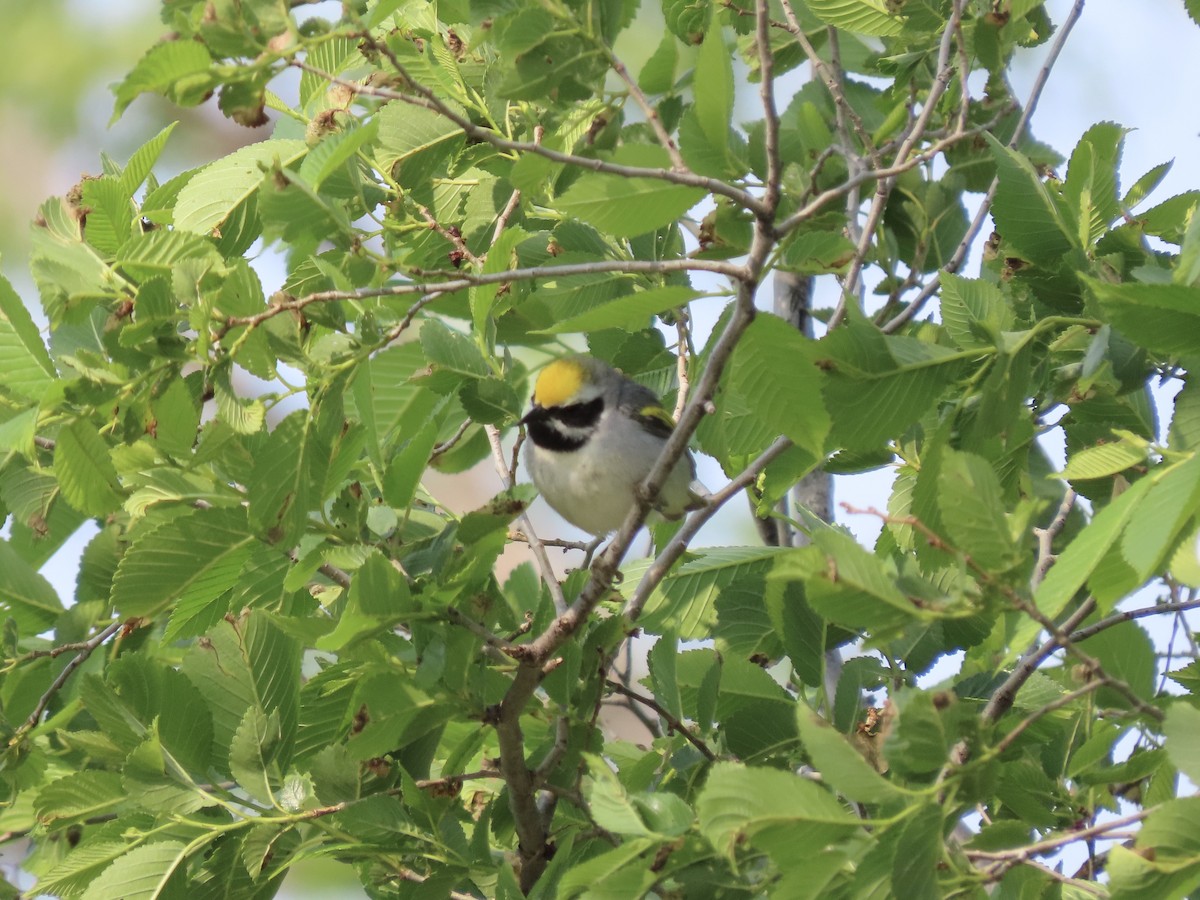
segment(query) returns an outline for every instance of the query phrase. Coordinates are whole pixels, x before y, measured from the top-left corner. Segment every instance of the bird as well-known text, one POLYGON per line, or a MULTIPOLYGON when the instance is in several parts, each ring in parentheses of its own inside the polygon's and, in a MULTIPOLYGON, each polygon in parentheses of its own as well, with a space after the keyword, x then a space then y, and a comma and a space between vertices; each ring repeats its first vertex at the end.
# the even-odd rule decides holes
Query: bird
MULTIPOLYGON (((526 467, 540 494, 564 520, 599 538, 618 529, 635 503, 637 486, 646 478, 676 425, 654 392, 598 358, 583 353, 559 357, 542 368, 536 380, 529 412, 520 420, 527 433, 526 467)), ((696 479, 694 458, 686 451, 671 470, 652 507, 666 519, 676 519, 702 505, 709 491, 696 479)))

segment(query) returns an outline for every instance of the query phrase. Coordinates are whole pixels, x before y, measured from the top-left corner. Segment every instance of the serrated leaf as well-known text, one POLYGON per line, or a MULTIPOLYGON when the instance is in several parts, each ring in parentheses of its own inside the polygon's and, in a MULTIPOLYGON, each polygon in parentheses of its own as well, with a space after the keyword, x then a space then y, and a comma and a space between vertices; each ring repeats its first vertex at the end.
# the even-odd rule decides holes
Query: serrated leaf
POLYGON ((204 167, 183 186, 175 203, 174 222, 176 229, 209 236, 244 201, 258 190, 268 169, 273 165, 290 166, 307 153, 308 149, 304 141, 289 139, 272 139, 244 147, 227 156, 204 167))
POLYGON ((131 155, 119 179, 121 188, 126 197, 131 197, 147 178, 158 159, 167 141, 178 122, 172 122, 147 141, 131 155))
POLYGON ((844 839, 858 829, 857 821, 830 794, 814 783, 789 772, 764 768, 752 768, 733 763, 717 762, 712 768, 697 803, 700 832, 720 853, 730 856, 743 838, 753 843, 757 835, 771 829, 786 829, 798 855, 813 855, 829 844, 844 839))
POLYGON ((317 424, 318 412, 305 409, 294 412, 276 426, 268 438, 263 452, 257 455, 252 477, 247 485, 250 521, 270 543, 289 547, 295 544, 304 532, 311 509, 320 498, 316 496, 324 484, 324 474, 329 462, 329 445, 317 424))
POLYGON ((716 19, 706 35, 697 55, 693 75, 694 107, 698 121, 709 143, 713 146, 727 149, 730 136, 734 98, 734 86, 731 53, 726 48, 720 20, 716 19))
POLYGON ((887 0, 806 0, 806 5, 811 12, 827 24, 858 34, 877 36, 890 36, 899 34, 903 27, 903 19, 891 14, 887 0))
POLYGON ((1194 287, 1178 284, 1144 284, 1134 283, 1112 284, 1098 280, 1084 278, 1085 282, 1115 329, 1132 342, 1153 352, 1169 356, 1200 355, 1200 306, 1197 302, 1197 292, 1194 287))
POLYGON ((997 161, 999 183, 992 209, 993 217, 1002 236, 1030 260, 1048 265, 1057 263, 1076 246, 1076 230, 1069 222, 1060 203, 1025 156, 1004 146, 988 133, 986 137, 997 161))
POLYGON ((257 543, 247 527, 244 509, 200 509, 178 517, 139 537, 123 556, 113 582, 112 603, 125 616, 154 617, 173 607, 168 632, 169 636, 189 636, 196 633, 191 624, 204 607, 236 584, 242 568, 257 543))
POLYGON ((467 382, 459 391, 459 398, 466 412, 474 422, 482 424, 504 425, 520 418, 523 404, 511 384, 503 379, 489 376, 467 382))
POLYGON ((602 303, 576 315, 557 321, 548 328, 540 329, 538 333, 558 334, 590 331, 611 328, 632 332, 645 328, 650 324, 652 316, 683 307, 701 294, 687 286, 673 285, 633 293, 602 303))
POLYGON ((159 841, 139 846, 115 860, 88 888, 80 900, 161 900, 183 896, 180 892, 168 889, 168 884, 186 860, 187 845, 180 841, 159 841))
MULTIPOLYGON (((655 178, 615 176, 603 173, 585 173, 559 199, 559 207, 567 214, 576 217, 602 231, 621 237, 633 237, 665 226, 675 221, 703 198, 704 191, 655 178)), ((630 144, 622 147, 612 158, 615 163, 658 169, 669 169, 669 163, 663 151, 654 146, 630 144)))
POLYGON ((204 44, 193 40, 180 39, 163 41, 150 48, 120 84, 116 86, 114 109, 110 124, 118 120, 131 102, 142 93, 159 93, 182 105, 194 105, 202 100, 214 83, 214 77, 210 71, 213 60, 204 44))
POLYGON ((4 387, 27 400, 39 401, 57 374, 53 364, 27 308, 8 280, 0 274, 0 371, 4 387))
POLYGON ((1135 465, 1144 465, 1147 460, 1148 442, 1136 435, 1126 432, 1118 440, 1085 448, 1071 454, 1061 476, 1069 480, 1103 478, 1119 473, 1135 465))
POLYGON ((801 738, 816 770, 821 773, 823 780, 839 793, 852 800, 865 803, 878 803, 900 799, 906 795, 875 770, 840 732, 836 731, 831 724, 800 703, 797 707, 797 720, 801 738))
MULTIPOLYGON (((654 632, 666 627, 675 628, 680 638, 689 639, 707 636, 715 622, 715 603, 721 590, 734 580, 765 575, 773 566, 777 558, 789 551, 783 548, 727 547, 706 550, 677 569, 661 583, 647 604, 639 624, 654 632)), ((631 566, 626 573, 629 583, 636 583, 632 576, 634 570, 631 566)))
POLYGON ((55 441, 54 460, 55 472, 64 498, 81 512, 93 517, 103 517, 119 508, 122 500, 117 473, 109 455, 109 448, 99 434, 88 422, 77 420, 59 431, 55 441))
POLYGON ((1080 588, 1085 584, 1121 533, 1137 505, 1151 486, 1151 479, 1143 479, 1136 482, 1119 497, 1099 512, 1084 530, 1078 534, 1058 556, 1057 560, 1035 592, 1034 599, 1039 610, 1051 617, 1057 616, 1080 588))
POLYGON ((990 464, 981 456, 947 449, 938 476, 938 499, 943 521, 948 530, 948 536, 956 548, 965 552, 989 571, 1003 571, 1016 562, 1018 554, 1006 520, 1004 497, 998 477, 990 464))
POLYGON ((1195 783, 1200 783, 1200 711, 1186 703, 1176 702, 1171 705, 1167 711, 1162 730, 1167 740, 1166 750, 1174 766, 1186 775, 1195 783))
POLYGON ((93 816, 101 816, 126 802, 128 797, 122 785, 121 777, 117 773, 98 770, 85 770, 62 777, 49 783, 39 791, 35 803, 35 808, 40 822, 45 825, 72 819, 83 820, 93 816))
POLYGON ((743 334, 731 362, 728 377, 728 389, 738 395, 766 430, 789 437, 796 445, 818 457, 823 456, 831 419, 822 399, 823 378, 811 358, 812 342, 780 318, 769 314, 759 314, 743 334))
POLYGON ((247 710, 233 737, 229 751, 229 762, 231 773, 241 789, 245 790, 250 796, 268 805, 276 805, 276 793, 282 784, 282 775, 276 760, 281 739, 278 711, 267 712, 252 705, 247 710))

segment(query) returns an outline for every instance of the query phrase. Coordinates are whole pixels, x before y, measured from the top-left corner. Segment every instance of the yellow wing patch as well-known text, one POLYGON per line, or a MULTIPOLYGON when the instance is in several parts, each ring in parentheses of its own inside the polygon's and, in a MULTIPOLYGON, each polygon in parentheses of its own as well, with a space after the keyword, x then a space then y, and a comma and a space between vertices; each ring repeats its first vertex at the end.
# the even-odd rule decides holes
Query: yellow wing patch
POLYGON ((534 403, 544 407, 552 407, 564 405, 578 394, 585 380, 585 368, 578 362, 571 359, 559 359, 546 366, 539 375, 536 381, 533 397, 534 403))

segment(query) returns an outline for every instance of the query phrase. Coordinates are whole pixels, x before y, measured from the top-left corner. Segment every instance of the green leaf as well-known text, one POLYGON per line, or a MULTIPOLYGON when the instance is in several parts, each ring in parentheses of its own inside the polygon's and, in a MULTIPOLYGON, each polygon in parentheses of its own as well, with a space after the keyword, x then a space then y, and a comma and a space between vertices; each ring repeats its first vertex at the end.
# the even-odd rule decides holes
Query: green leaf
POLYGON ((905 794, 874 769, 840 732, 836 731, 831 724, 803 705, 798 703, 797 720, 801 738, 816 770, 821 773, 823 781, 839 793, 852 800, 864 803, 880 803, 903 798, 905 794))
POLYGON ((422 348, 433 372, 445 372, 469 378, 481 378, 490 375, 490 370, 478 347, 467 337, 451 329, 438 319, 427 319, 421 324, 420 339, 422 348))
POLYGON ((226 759, 234 736, 250 707, 279 714, 281 747, 277 757, 281 768, 285 770, 294 745, 297 723, 300 680, 300 648, 297 642, 286 635, 261 612, 252 611, 232 621, 223 619, 209 632, 207 642, 194 645, 183 658, 183 671, 204 696, 212 715, 214 756, 220 760, 226 759))
MULTIPOLYGON (((621 237, 633 237, 671 224, 699 202, 705 194, 702 190, 655 178, 628 177, 597 173, 585 173, 559 199, 559 207, 567 214, 576 217, 602 231, 621 237)), ((621 147, 613 156, 612 161, 619 164, 666 170, 670 168, 664 150, 648 145, 627 144, 621 147)))
POLYGON ((1122 556, 1133 570, 1135 579, 1139 584, 1151 577, 1170 556, 1186 526, 1191 522, 1200 504, 1200 456, 1196 456, 1177 465, 1160 468, 1151 475, 1154 485, 1132 514, 1121 538, 1122 556))
POLYGON ((375 141, 379 130, 380 118, 376 118, 361 126, 356 122, 348 123, 341 131, 327 136, 308 152, 299 170, 300 177, 314 190, 320 189, 323 183, 357 153, 362 147, 375 141))
POLYGON ((1071 454, 1062 474, 1067 480, 1101 478, 1110 476, 1126 470, 1132 466, 1145 464, 1149 445, 1145 439, 1130 432, 1118 432, 1118 440, 1083 449, 1071 454))
POLYGON ((116 470, 109 456, 109 448, 99 434, 88 422, 77 420, 59 431, 56 437, 54 456, 55 473, 65 499, 81 512, 93 517, 104 517, 120 507, 122 499, 116 470))
POLYGON ((1163 732, 1166 739, 1166 748, 1171 761, 1178 770, 1182 772, 1195 783, 1200 783, 1200 710, 1185 703, 1177 702, 1169 706, 1163 726, 1163 732))
POLYGON ((744 333, 734 353, 728 376, 728 388, 758 420, 759 427, 787 437, 817 458, 823 455, 832 420, 822 400, 822 377, 811 356, 812 342, 779 317, 763 313, 758 315, 744 333))
POLYGON ((1035 592, 1034 599, 1039 610, 1051 617, 1057 616, 1082 586, 1086 583, 1115 542, 1152 483, 1150 479, 1143 479, 1136 482, 1116 499, 1098 513, 1084 530, 1078 534, 1058 556, 1057 560, 1035 592))
POLYGON ((119 180, 122 192, 128 199, 143 184, 155 165, 167 141, 178 122, 172 122, 164 128, 132 154, 122 172, 119 180))
POLYGON ((324 484, 324 474, 329 462, 329 447, 317 423, 318 411, 298 410, 279 423, 269 436, 263 452, 257 455, 253 474, 247 486, 251 524, 260 530, 269 542, 287 547, 294 545, 303 534, 311 509, 320 498, 315 496, 324 484))
POLYGON ((274 165, 289 167, 309 151, 303 140, 272 139, 244 147, 225 157, 202 168, 181 190, 175 205, 174 222, 178 230, 206 235, 222 224, 240 204, 258 191, 266 172, 274 165))
POLYGON ((649 652, 647 660, 655 698, 664 709, 678 720, 683 718, 682 700, 676 674, 676 659, 678 652, 678 644, 677 635, 672 631, 667 631, 655 643, 649 652))
POLYGON ((943 323, 955 343, 964 348, 985 348, 996 346, 1000 341, 1002 331, 1012 326, 1012 311, 1003 294, 997 286, 983 280, 969 279, 949 273, 944 273, 941 280, 940 309, 943 323))
POLYGON ((40 822, 45 825, 75 819, 82 821, 92 816, 101 816, 114 810, 129 799, 123 787, 121 778, 117 773, 97 770, 83 770, 54 780, 39 791, 35 803, 35 808, 40 822))
MULTIPOLYGON (((518 265, 519 261, 516 248, 529 236, 524 230, 515 226, 510 226, 502 232, 498 240, 494 242, 488 252, 482 268, 482 274, 492 274, 510 270, 518 265)), ((471 288, 469 294, 473 325, 476 336, 486 336, 494 333, 491 316, 494 303, 501 287, 499 283, 479 284, 471 288)), ((489 351, 494 349, 494 338, 489 338, 487 345, 489 351)))
POLYGON ((674 86, 676 68, 679 56, 679 45, 671 31, 664 31, 659 45, 643 65, 638 75, 638 84, 644 93, 650 95, 666 93, 674 86))
POLYGON ((13 618, 23 635, 34 635, 49 628, 62 613, 62 602, 50 583, 17 553, 8 541, 0 539, 0 611, 13 618))
POLYGON ((756 836, 772 830, 785 829, 798 855, 815 855, 826 846, 845 839, 859 829, 858 821, 827 792, 814 783, 791 773, 774 769, 752 768, 733 763, 717 762, 712 768, 697 803, 700 832, 719 852, 729 857, 744 838, 753 843, 756 836))
POLYGON ((143 92, 158 93, 182 105, 194 105, 202 101, 214 84, 214 75, 210 72, 213 60, 203 43, 187 39, 161 41, 147 51, 125 78, 115 89, 116 99, 110 125, 119 119, 132 101, 143 92))
MULTIPOLYGON (((651 632, 659 632, 666 627, 676 630, 680 638, 691 639, 707 636, 715 622, 715 603, 722 589, 736 580, 761 576, 770 570, 778 557, 789 552, 785 548, 729 547, 708 549, 678 568, 662 582, 646 605, 640 624, 651 632)), ((626 570, 627 584, 635 584, 633 566, 626 570)))
MULTIPOLYGON (((647 866, 638 866, 638 857, 658 845, 658 841, 647 838, 627 838, 618 847, 610 849, 571 867, 559 883, 558 889, 562 897, 569 898, 602 885, 606 888, 612 887, 612 880, 633 871, 639 878, 649 876, 652 884, 655 876, 647 866)), ((626 894, 623 896, 634 896, 638 894, 626 894)), ((587 896, 594 896, 594 891, 587 896)))
POLYGON ((184 842, 170 840, 144 844, 119 857, 88 887, 80 900, 180 900, 184 895, 183 878, 172 878, 178 872, 182 872, 188 847, 184 842))
POLYGON ((1169 356, 1200 356, 1200 291, 1195 287, 1176 284, 1143 284, 1133 283, 1113 284, 1084 277, 1085 282, 1114 328, 1130 341, 1152 352, 1169 356))
POLYGON ((884 0, 806 0, 806 5, 810 11, 825 23, 855 33, 874 36, 890 36, 899 34, 903 27, 903 19, 889 13, 891 6, 884 0))
POLYGON ((244 509, 199 509, 175 518, 139 537, 122 557, 113 583, 112 602, 122 615, 152 618, 173 607, 166 639, 197 634, 211 624, 212 618, 202 616, 210 603, 236 584, 243 566, 257 543, 247 527, 244 509))
POLYGON ((378 139, 375 159, 380 168, 398 178, 400 182, 411 189, 428 180, 436 161, 448 158, 455 147, 466 140, 460 128, 437 112, 394 100, 378 112, 378 139))
POLYGON ((734 86, 731 54, 725 44, 723 30, 717 19, 713 21, 697 55, 693 75, 694 109, 699 123, 709 143, 713 146, 727 149, 729 144, 734 100, 734 86))
POLYGON ((937 875, 943 852, 942 834, 944 814, 940 805, 928 803, 904 823, 898 842, 893 868, 893 887, 897 895, 914 900, 938 900, 945 895, 938 889, 937 875))
POLYGON ((1053 194, 1025 156, 1004 146, 990 134, 985 134, 997 161, 999 183, 992 209, 993 217, 1002 236, 1030 260, 1049 265, 1059 263, 1076 245, 1076 230, 1068 220, 1059 200, 1053 194))
POLYGON ((522 416, 522 402, 510 382, 494 377, 487 377, 468 381, 458 392, 463 408, 473 421, 480 424, 504 425, 515 421, 522 416))
POLYGON ((281 741, 280 724, 277 711, 266 712, 258 707, 252 706, 247 709, 242 721, 234 735, 229 750, 229 763, 231 772, 239 787, 261 802, 270 805, 277 804, 276 795, 282 783, 282 775, 276 760, 281 741))
POLYGON ((632 332, 640 330, 651 324, 651 317, 676 309, 687 306, 690 301, 702 295, 689 286, 672 285, 631 293, 608 302, 603 302, 581 313, 554 322, 550 327, 542 329, 537 333, 556 334, 583 332, 612 328, 632 332))
POLYGON ((1004 571, 1018 561, 1018 552, 1005 517, 1006 506, 1000 482, 990 464, 979 455, 947 450, 938 477, 938 500, 944 524, 955 547, 968 554, 988 571, 1004 571))
POLYGON ((875 326, 852 320, 819 341, 814 348, 815 361, 825 373, 824 388, 826 408, 839 411, 831 424, 833 445, 851 449, 875 450, 881 443, 899 436, 928 412, 947 389, 965 365, 965 357, 944 347, 906 336, 884 336, 875 326))

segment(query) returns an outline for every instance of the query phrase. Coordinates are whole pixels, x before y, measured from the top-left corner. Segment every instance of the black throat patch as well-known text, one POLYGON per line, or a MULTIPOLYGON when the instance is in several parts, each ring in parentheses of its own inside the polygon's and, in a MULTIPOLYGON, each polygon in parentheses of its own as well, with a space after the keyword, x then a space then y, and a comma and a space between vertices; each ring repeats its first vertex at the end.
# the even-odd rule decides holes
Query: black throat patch
POLYGON ((568 452, 577 450, 586 443, 603 412, 603 397, 598 397, 588 402, 548 408, 535 407, 522 420, 526 426, 529 437, 539 447, 556 452, 568 452))

